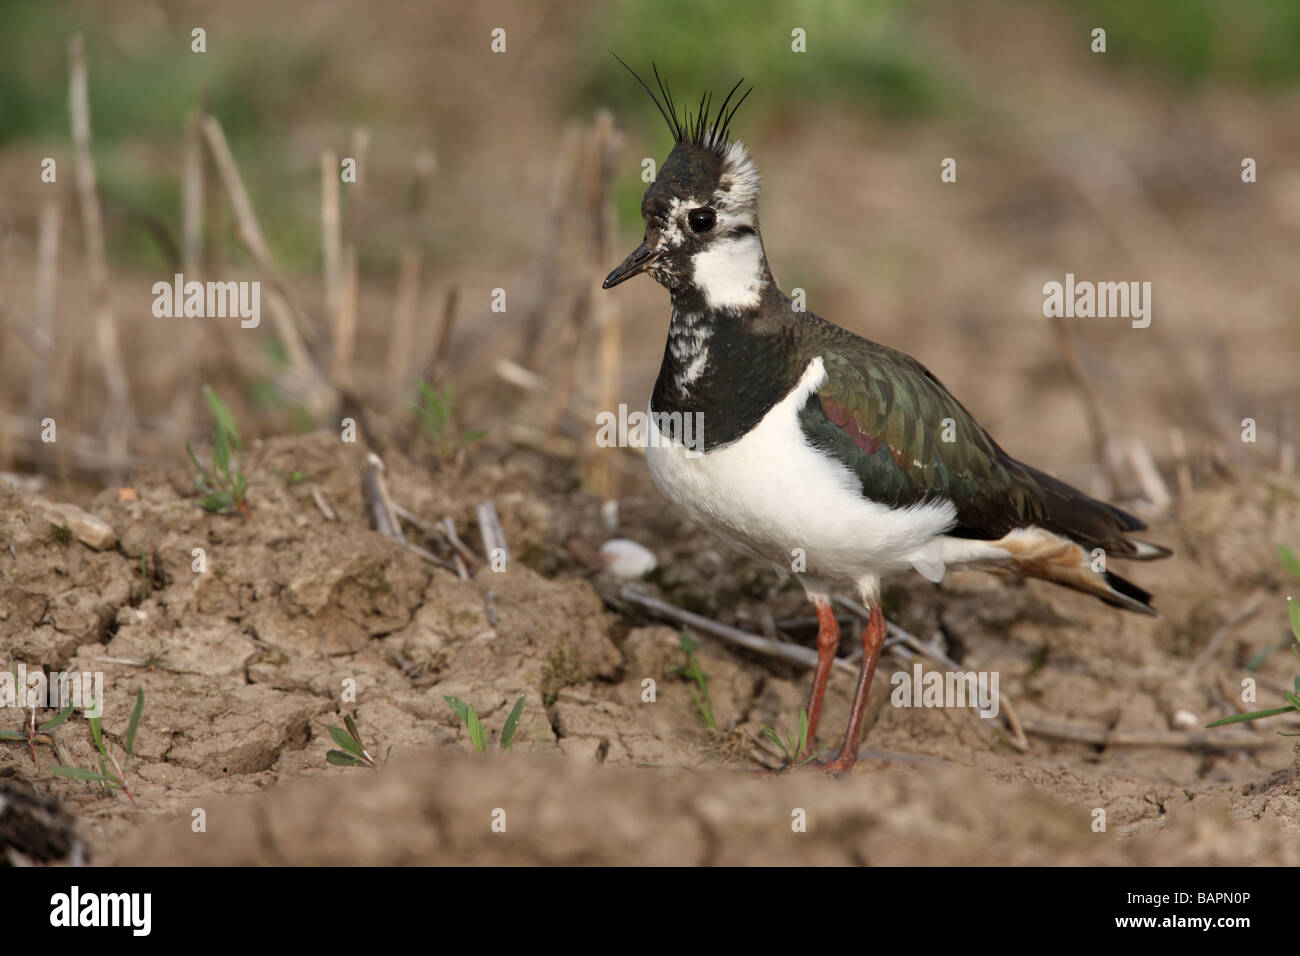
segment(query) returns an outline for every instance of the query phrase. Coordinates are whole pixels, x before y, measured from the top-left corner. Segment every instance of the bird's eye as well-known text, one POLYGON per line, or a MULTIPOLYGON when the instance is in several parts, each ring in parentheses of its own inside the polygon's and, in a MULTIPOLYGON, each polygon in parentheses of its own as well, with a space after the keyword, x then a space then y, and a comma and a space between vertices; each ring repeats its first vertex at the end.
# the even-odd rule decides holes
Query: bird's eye
POLYGON ((703 233, 709 231, 714 225, 716 221, 716 213, 712 208, 702 207, 689 211, 688 216, 688 222, 691 229, 697 233, 703 233))

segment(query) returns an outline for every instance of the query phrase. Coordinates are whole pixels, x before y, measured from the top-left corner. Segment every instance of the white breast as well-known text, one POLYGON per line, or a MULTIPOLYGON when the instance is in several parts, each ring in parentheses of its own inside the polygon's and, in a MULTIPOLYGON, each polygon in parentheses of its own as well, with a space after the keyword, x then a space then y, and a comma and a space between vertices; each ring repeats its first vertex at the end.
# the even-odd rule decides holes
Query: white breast
MULTIPOLYGON (((793 392, 773 407, 752 431, 724 447, 698 456, 659 432, 651 409, 651 437, 646 458, 658 489, 694 518, 728 539, 788 569, 802 548, 809 574, 854 584, 912 564, 924 547, 955 522, 955 507, 946 501, 897 510, 864 498, 859 480, 845 466, 809 445, 799 425, 797 416, 809 397, 827 377, 821 357, 813 358, 793 392)), ((708 412, 704 412, 704 434, 708 435, 708 412)))

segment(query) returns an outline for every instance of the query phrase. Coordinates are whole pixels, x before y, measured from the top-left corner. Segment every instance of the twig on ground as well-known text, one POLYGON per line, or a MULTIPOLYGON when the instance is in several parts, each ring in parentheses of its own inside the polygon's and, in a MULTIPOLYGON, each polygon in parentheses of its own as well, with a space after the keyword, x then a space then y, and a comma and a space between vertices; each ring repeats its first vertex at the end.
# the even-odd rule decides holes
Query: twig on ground
MULTIPOLYGON (((817 653, 811 649, 798 645, 776 641, 744 631, 685 610, 653 597, 635 588, 626 588, 619 595, 622 600, 639 606, 654 616, 681 624, 760 654, 781 659, 810 668, 816 667, 817 653)), ((837 657, 833 666, 855 676, 858 669, 837 657)))
POLYGON ((1152 504, 1157 514, 1163 514, 1171 504, 1172 498, 1164 481, 1147 446, 1137 438, 1131 438, 1127 444, 1128 455, 1144 494, 1152 504))
POLYGON ((485 554, 490 562, 496 563, 500 559, 508 565, 510 558, 509 548, 498 514, 492 501, 488 500, 478 504, 476 511, 479 528, 485 554))
POLYGON ((324 497, 323 493, 318 484, 314 482, 310 484, 310 492, 314 502, 321 514, 329 521, 337 521, 337 515, 324 497))
POLYGON ((464 560, 468 566, 476 568, 482 565, 482 561, 463 541, 459 536, 453 519, 449 516, 444 516, 441 526, 444 534, 449 543, 464 560))
POLYGON ((1073 741, 1100 746, 1152 746, 1194 750, 1258 750, 1272 748, 1276 743, 1271 739, 1242 733, 1222 732, 1123 732, 1027 718, 1020 718, 1026 731, 1031 734, 1052 739, 1073 741))
POLYGON ((456 566, 426 549, 407 540, 401 530, 396 508, 392 501, 383 478, 384 465, 377 455, 370 453, 367 457, 367 464, 362 477, 363 496, 366 501, 372 528, 428 562, 451 571, 459 571, 456 566))
POLYGON ((369 452, 362 477, 363 497, 367 504, 372 529, 405 545, 406 540, 403 534, 390 497, 383 479, 384 465, 378 455, 369 452))

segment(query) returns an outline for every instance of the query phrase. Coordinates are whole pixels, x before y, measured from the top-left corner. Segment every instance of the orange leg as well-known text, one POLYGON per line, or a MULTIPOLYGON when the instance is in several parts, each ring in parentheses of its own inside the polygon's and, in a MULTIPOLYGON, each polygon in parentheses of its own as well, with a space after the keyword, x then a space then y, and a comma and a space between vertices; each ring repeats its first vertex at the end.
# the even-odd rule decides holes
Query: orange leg
POLYGON ((878 659, 886 634, 885 620, 879 605, 871 608, 869 622, 862 635, 863 657, 859 678, 852 704, 849 721, 842 746, 836 757, 831 762, 814 765, 820 770, 831 773, 845 772, 855 764, 859 747, 866 702, 878 659))
POLYGON ((840 629, 827 595, 809 595, 816 609, 819 626, 817 638, 818 657, 807 712, 808 726, 806 755, 816 753, 814 744, 824 697, 833 662, 840 640, 840 629))

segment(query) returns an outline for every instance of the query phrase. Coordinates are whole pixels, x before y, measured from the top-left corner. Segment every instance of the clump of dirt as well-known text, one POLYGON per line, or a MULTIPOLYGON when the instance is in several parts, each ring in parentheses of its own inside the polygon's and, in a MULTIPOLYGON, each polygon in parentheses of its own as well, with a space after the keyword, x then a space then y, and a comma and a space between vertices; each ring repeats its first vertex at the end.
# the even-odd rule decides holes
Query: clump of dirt
MULTIPOLYGON (((1236 475, 1188 497, 1150 536, 1180 551, 1175 561, 1141 566, 1133 576, 1156 594, 1164 620, 1138 619, 1052 587, 956 574, 937 587, 920 580, 891 583, 885 597, 889 618, 971 669, 996 672, 1033 744, 1021 752, 1003 727, 968 710, 891 707, 889 676, 912 665, 900 655, 881 662, 872 696, 867 743, 883 756, 837 782, 807 771, 756 781, 745 772, 773 760, 761 729, 793 730, 809 674, 695 634, 715 727, 707 729, 678 632, 619 600, 621 585, 585 559, 608 536, 599 501, 577 491, 572 464, 525 449, 482 448, 465 467, 421 468, 394 451, 384 456, 390 494, 428 527, 450 516, 464 541, 477 548, 476 504, 493 500, 514 558, 500 574, 485 565, 466 581, 369 529, 360 485, 366 451, 326 433, 257 442, 245 453, 249 514, 217 517, 199 508, 185 470, 143 469, 127 494, 106 490, 89 507, 117 531, 117 547, 99 554, 59 530, 31 496, 0 485, 0 642, 29 667, 104 673, 105 737, 124 767, 133 800, 53 775, 51 765, 99 766, 90 734, 79 716, 55 730, 53 746, 0 748, 0 773, 20 770, 73 811, 97 862, 727 862, 1294 862, 1295 841, 1280 834, 1300 828, 1300 784, 1285 742, 1265 723, 1251 734, 1262 749, 1107 744, 1126 735, 1176 734, 1220 716, 1239 695, 1240 664, 1285 631, 1284 580, 1274 542, 1300 540, 1300 497, 1273 474, 1236 475), (474 706, 493 745, 519 696, 527 699, 511 755, 477 756, 444 694, 474 706), (351 713, 380 772, 326 766, 329 732, 351 713), (1192 664, 1215 632, 1252 600, 1259 610, 1230 629, 1208 660, 1192 664), (122 750, 137 690, 146 698, 133 757, 122 750), (807 839, 789 843, 793 807, 807 811, 807 839), (1081 743, 1050 732, 1064 723, 1102 736, 1081 743), (511 840, 492 841, 492 812, 504 808, 511 840), (206 811, 209 838, 196 842, 191 827, 196 809, 206 811)), ((679 605, 754 632, 776 629, 806 641, 815 629, 796 583, 734 554, 670 511, 645 481, 623 499, 619 533, 653 549, 660 568, 638 586, 679 605)), ((830 745, 846 719, 853 678, 837 671, 830 684, 820 744, 830 745)), ((1259 671, 1260 706, 1270 706, 1290 656, 1276 653, 1259 671)))
POLYGON ((475 864, 808 865, 1067 865, 1300 863, 1300 846, 1247 819, 1231 817, 1221 806, 1197 814, 1174 812, 1162 832, 1125 841, 1114 833, 1093 833, 1087 809, 1064 804, 1025 784, 1001 782, 969 769, 936 765, 908 770, 886 769, 835 780, 809 775, 760 780, 745 774, 595 767, 588 762, 525 757, 491 761, 458 754, 429 752, 409 755, 381 774, 360 779, 291 784, 255 800, 222 800, 209 808, 207 834, 197 839, 187 817, 152 824, 124 837, 110 858, 119 864, 210 865, 300 864, 309 865, 475 864))

